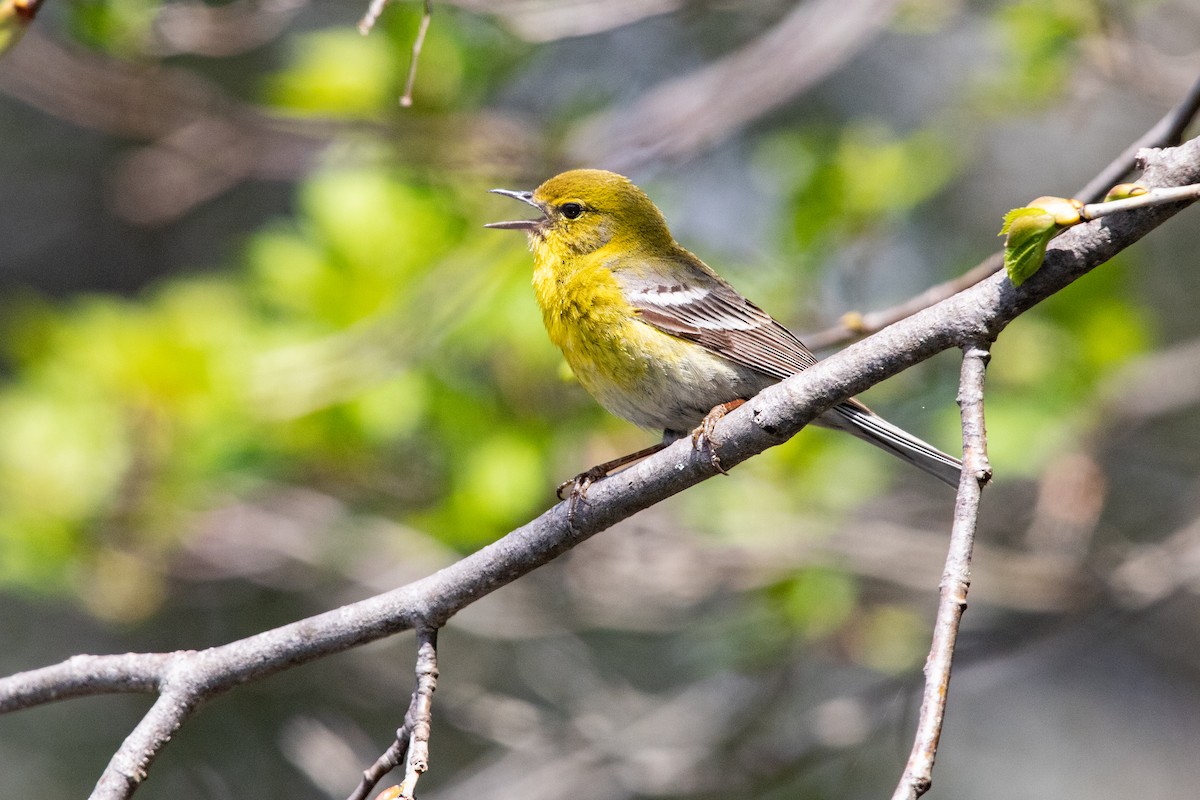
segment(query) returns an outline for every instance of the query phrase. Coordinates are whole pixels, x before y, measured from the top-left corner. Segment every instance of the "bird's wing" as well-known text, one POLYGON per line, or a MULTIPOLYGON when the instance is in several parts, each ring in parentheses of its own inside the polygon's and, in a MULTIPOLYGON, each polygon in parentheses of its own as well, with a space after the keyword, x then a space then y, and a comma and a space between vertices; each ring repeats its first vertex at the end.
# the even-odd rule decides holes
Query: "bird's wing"
POLYGON ((744 297, 692 255, 685 251, 670 260, 639 259, 637 268, 614 270, 627 298, 638 312, 642 321, 666 333, 694 342, 733 362, 781 380, 815 364, 818 359, 790 331, 744 297))
MULTIPOLYGON (((639 259, 634 267, 613 269, 626 297, 637 310, 642 321, 666 333, 695 342, 730 361, 780 380, 814 365, 817 359, 792 333, 736 291, 691 254, 682 251, 686 259, 664 260, 639 259)), ((949 484, 958 485, 961 462, 878 417, 857 399, 849 398, 818 418, 816 424, 845 430, 909 462, 949 484)))

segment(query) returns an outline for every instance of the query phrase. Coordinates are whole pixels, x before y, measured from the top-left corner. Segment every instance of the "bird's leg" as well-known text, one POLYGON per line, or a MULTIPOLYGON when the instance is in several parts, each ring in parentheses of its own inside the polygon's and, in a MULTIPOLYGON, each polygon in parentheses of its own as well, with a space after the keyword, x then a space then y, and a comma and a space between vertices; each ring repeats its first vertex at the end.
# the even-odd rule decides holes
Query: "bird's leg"
POLYGON ((746 399, 737 399, 714 406, 706 415, 699 426, 692 433, 693 448, 698 451, 708 447, 711 464, 722 474, 728 474, 722 465, 715 451, 715 440, 713 435, 717 422, 729 413, 745 403, 746 399))
POLYGON ((661 442, 654 445, 595 466, 569 480, 564 482, 557 487, 556 494, 560 500, 571 499, 573 504, 578 500, 585 498, 588 487, 594 482, 608 476, 612 472, 636 462, 662 450, 667 446, 668 442, 661 442), (568 496, 564 496, 564 491, 570 486, 570 492, 568 496))

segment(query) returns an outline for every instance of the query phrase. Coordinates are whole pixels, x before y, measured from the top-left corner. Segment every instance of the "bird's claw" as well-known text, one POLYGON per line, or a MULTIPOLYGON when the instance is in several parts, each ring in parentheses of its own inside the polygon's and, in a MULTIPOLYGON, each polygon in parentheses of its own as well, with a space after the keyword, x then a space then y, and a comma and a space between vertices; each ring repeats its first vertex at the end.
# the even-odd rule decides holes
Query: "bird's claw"
POLYGON ((591 484, 607 475, 606 471, 599 471, 599 467, 594 467, 560 484, 555 491, 559 500, 576 499, 581 500, 586 499, 586 493, 591 484), (563 494, 570 487, 570 494, 563 494))
POLYGON ((699 425, 692 433, 693 448, 698 451, 707 449, 711 465, 722 474, 728 474, 716 452, 716 440, 714 434, 716 425, 725 415, 747 402, 741 398, 730 402, 720 404, 712 408, 699 425))
POLYGON ((707 450, 711 465, 719 472, 723 474, 728 474, 721 463, 720 459, 716 452, 716 442, 713 436, 713 429, 715 422, 706 417, 702 424, 693 431, 692 438, 693 449, 699 452, 707 450))
POLYGON ((556 496, 561 500, 568 501, 567 517, 568 525, 573 525, 578 505, 585 502, 588 488, 596 481, 607 476, 608 472, 604 469, 605 465, 599 465, 577 475, 573 478, 562 483, 556 488, 556 496))
POLYGON ((615 471, 623 468, 634 462, 647 457, 659 451, 665 447, 666 443, 659 443, 647 448, 595 466, 569 480, 564 482, 557 487, 556 494, 560 500, 565 500, 569 497, 574 501, 585 499, 587 490, 591 484, 608 476, 615 471), (564 492, 570 486, 570 492, 569 496, 564 496, 564 492))

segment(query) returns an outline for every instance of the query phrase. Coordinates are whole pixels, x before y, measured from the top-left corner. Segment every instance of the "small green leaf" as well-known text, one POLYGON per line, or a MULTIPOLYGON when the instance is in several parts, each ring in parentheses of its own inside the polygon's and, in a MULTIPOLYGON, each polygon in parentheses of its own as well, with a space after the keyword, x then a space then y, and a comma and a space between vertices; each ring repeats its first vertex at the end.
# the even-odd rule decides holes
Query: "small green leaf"
POLYGON ((1015 208, 1006 213, 1001 230, 998 235, 1004 236, 1009 233, 1015 220, 1023 216, 1041 215, 1045 214, 1044 210, 1032 207, 1022 207, 1020 208, 1015 208))
POLYGON ((1004 265, 1013 286, 1018 286, 1035 273, 1043 261, 1049 240, 1060 230, 1052 214, 1040 208, 1025 207, 1011 210, 1005 217, 1001 235, 1007 235, 1004 251, 1004 265))
POLYGON ((1004 259, 1005 268, 1014 286, 1018 286, 1035 273, 1043 261, 1049 240, 1062 230, 1083 221, 1079 213, 1083 206, 1079 200, 1050 196, 1042 196, 1030 202, 1028 206, 1011 210, 1005 216, 1000 235, 1006 236, 1004 259))

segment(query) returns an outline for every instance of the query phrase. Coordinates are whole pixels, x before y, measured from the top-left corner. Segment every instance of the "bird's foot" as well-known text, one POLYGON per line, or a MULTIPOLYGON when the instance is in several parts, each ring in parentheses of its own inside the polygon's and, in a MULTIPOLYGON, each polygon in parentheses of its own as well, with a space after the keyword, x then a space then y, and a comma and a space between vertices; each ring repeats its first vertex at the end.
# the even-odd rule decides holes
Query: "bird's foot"
POLYGON ((745 403, 746 399, 737 399, 713 407, 704 418, 701 423, 692 433, 693 448, 698 451, 707 449, 712 466, 722 474, 729 474, 723 466, 715 450, 716 441, 714 435, 716 424, 729 413, 745 403))
POLYGON ((556 490, 556 496, 561 500, 571 499, 573 501, 586 499, 587 490, 594 482, 608 476, 608 470, 605 463, 593 467, 560 484, 556 490), (569 489, 569 494, 564 493, 569 489))
POLYGON ((556 488, 556 494, 559 499, 567 501, 567 525, 573 528, 577 511, 580 505, 586 502, 586 497, 588 489, 594 482, 608 476, 607 464, 601 464, 577 475, 573 478, 562 483, 556 488))
POLYGON ((556 496, 561 500, 568 500, 568 522, 573 523, 575 514, 580 503, 585 502, 588 488, 594 483, 606 477, 612 472, 651 455, 664 448, 667 444, 659 443, 644 449, 595 466, 560 484, 556 490, 556 496))

